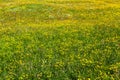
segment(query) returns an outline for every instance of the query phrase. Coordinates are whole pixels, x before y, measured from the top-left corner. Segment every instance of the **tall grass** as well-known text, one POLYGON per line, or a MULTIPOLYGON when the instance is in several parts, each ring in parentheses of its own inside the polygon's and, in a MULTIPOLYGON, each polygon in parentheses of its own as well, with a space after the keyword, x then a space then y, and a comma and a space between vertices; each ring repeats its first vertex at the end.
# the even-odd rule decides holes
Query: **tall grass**
POLYGON ((57 0, 58 1, 50 0, 36 1, 30 0, 32 1, 22 0, 18 1, 12 0, 7 0, 3 1, 0 1, 0 79, 3 80, 115 80, 119 80, 120 78, 120 24, 119 18, 120 20, 120 9, 119 5, 120 1, 117 0, 113 1, 104 0, 100 1, 96 0, 74 0, 76 1, 70 0, 63 0, 65 1, 57 0))

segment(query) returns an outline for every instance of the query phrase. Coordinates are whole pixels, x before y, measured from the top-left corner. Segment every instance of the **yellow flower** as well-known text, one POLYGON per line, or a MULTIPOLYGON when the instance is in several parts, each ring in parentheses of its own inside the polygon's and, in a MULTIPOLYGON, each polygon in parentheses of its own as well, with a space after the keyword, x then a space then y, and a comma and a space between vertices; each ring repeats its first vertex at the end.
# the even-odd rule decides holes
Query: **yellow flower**
POLYGON ((91 80, 89 77, 87 80, 91 80))
POLYGON ((19 64, 22 65, 23 64, 22 60, 19 60, 19 64))

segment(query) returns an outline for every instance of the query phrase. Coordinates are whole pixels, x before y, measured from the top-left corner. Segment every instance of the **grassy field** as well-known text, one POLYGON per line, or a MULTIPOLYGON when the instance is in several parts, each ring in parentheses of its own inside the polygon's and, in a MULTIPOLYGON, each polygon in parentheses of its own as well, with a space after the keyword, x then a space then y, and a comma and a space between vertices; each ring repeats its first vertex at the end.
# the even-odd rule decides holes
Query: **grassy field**
POLYGON ((120 4, 120 0, 0 0, 0 80, 120 80, 120 4))

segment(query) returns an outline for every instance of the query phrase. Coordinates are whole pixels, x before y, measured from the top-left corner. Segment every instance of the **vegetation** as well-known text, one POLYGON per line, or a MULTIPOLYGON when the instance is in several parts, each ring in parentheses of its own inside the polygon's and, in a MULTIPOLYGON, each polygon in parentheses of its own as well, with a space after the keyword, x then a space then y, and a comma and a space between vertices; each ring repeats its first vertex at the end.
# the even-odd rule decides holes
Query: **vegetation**
POLYGON ((118 0, 61 0, 33 0, 27 1, 29 0, 0 0, 0 80, 119 80, 120 78, 120 5, 119 7, 120 1, 118 0))

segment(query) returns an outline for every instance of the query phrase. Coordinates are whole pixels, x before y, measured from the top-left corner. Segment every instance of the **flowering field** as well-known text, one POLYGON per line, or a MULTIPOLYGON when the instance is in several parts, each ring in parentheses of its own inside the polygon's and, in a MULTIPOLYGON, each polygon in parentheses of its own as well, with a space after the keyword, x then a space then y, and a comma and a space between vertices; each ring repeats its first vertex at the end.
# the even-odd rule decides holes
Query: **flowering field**
POLYGON ((0 80, 120 80, 120 4, 120 0, 29 0, 0 0, 0 80))

